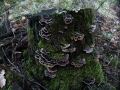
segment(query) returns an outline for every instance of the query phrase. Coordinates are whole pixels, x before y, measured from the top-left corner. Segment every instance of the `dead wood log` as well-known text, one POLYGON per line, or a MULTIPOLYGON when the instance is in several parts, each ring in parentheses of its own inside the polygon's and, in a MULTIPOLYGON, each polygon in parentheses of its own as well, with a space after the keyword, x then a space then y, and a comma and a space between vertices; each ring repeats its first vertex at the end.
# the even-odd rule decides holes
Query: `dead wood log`
POLYGON ((14 33, 11 31, 8 32, 4 34, 0 35, 0 40, 4 39, 5 38, 13 36, 15 33, 15 35, 21 33, 22 32, 26 32, 22 30, 23 31, 20 30, 15 31, 14 33))

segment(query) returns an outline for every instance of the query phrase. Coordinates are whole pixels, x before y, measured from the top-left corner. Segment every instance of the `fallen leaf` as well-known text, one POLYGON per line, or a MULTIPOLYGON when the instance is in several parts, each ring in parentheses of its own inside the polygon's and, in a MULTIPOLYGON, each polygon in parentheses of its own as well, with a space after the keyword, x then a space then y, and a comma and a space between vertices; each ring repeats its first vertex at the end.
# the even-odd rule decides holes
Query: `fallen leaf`
POLYGON ((4 78, 5 70, 2 69, 0 73, 0 87, 2 88, 4 85, 5 87, 6 79, 4 78))

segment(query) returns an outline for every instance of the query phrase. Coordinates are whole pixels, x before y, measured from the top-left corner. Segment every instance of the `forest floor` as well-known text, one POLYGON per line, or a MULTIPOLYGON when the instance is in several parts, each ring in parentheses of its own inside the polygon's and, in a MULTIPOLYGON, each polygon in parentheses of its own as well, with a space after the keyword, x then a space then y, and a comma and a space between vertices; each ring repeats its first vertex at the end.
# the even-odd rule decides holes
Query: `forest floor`
POLYGON ((105 82, 109 83, 108 84, 108 86, 109 88, 112 84, 112 86, 116 87, 117 90, 119 90, 120 88, 120 21, 119 23, 120 19, 120 9, 116 9, 119 8, 120 8, 120 5, 116 6, 118 7, 114 6, 113 9, 115 10, 117 19, 112 19, 99 14, 100 13, 96 14, 96 18, 95 21, 98 21, 94 23, 97 25, 97 26, 95 34, 95 42, 96 48, 100 53, 100 60, 99 60, 102 66, 105 78, 105 82))

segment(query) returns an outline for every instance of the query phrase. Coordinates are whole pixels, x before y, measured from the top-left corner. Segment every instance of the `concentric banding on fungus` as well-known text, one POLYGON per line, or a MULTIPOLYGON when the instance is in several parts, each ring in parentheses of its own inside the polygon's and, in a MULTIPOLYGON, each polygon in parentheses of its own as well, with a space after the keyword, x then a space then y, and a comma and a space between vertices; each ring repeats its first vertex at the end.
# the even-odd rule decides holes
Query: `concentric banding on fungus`
POLYGON ((77 39, 78 40, 83 40, 84 36, 84 34, 80 34, 77 39))
POLYGON ((83 82, 87 85, 91 85, 95 83, 95 78, 86 78, 88 79, 84 79, 83 82))
POLYGON ((63 49, 66 49, 70 47, 72 45, 70 44, 64 44, 64 47, 60 47, 63 49))
POLYGON ((67 54, 63 57, 58 59, 58 61, 68 61, 69 59, 69 54, 67 54))
POLYGON ((52 59, 51 62, 47 62, 45 66, 47 67, 51 67, 51 68, 57 65, 57 63, 55 61, 54 63, 52 59))
POLYGON ((47 70, 45 70, 44 73, 46 77, 55 78, 56 76, 56 74, 54 73, 52 73, 47 70))
POLYGON ((73 62, 70 64, 75 66, 73 67, 80 67, 84 65, 85 63, 86 65, 86 62, 84 58, 80 60, 76 61, 78 62, 73 62))
POLYGON ((47 29, 45 28, 47 27, 42 27, 40 31, 39 30, 39 34, 42 38, 46 38, 44 39, 49 40, 49 36, 51 36, 51 34, 49 34, 47 29))
POLYGON ((93 52, 93 48, 92 48, 88 46, 84 48, 86 49, 82 50, 86 52, 86 53, 90 53, 93 52))
POLYGON ((56 60, 57 65, 62 66, 66 66, 69 62, 69 54, 67 54, 62 58, 60 58, 56 60))
POLYGON ((47 52, 46 49, 42 48, 41 47, 40 52, 45 55, 46 55, 50 53, 51 52, 47 52))
POLYGON ((45 25, 42 23, 49 24, 52 22, 52 18, 49 16, 41 15, 41 17, 39 21, 40 25, 45 25))
POLYGON ((76 51, 76 48, 75 47, 71 47, 71 45, 69 44, 64 44, 64 47, 61 47, 62 51, 68 53, 66 52, 72 53, 76 51))
POLYGON ((71 35, 73 36, 70 36, 71 40, 78 41, 80 41, 84 39, 84 34, 81 34, 77 32, 76 32, 71 35))
POLYGON ((47 67, 47 70, 52 73, 56 72, 58 70, 54 67, 47 67))
POLYGON ((73 47, 66 49, 62 49, 62 51, 68 53, 66 52, 72 53, 76 51, 76 48, 74 47, 73 47))
POLYGON ((65 66, 70 63, 69 62, 69 61, 57 61, 57 65, 61 66, 65 66))
POLYGON ((71 14, 66 14, 64 18, 64 20, 65 24, 69 24, 73 22, 73 18, 71 14))

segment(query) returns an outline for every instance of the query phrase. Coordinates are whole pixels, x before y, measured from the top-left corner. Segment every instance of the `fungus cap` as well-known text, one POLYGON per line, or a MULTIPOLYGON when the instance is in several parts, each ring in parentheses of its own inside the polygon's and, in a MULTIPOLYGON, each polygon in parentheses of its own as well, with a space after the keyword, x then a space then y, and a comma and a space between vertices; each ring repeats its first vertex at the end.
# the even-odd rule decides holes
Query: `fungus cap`
POLYGON ((59 59, 57 60, 60 61, 68 61, 69 59, 69 54, 66 54, 66 55, 59 59))
POLYGON ((66 66, 69 62, 69 54, 66 54, 65 56, 59 59, 57 59, 57 65, 62 66, 66 66))
POLYGON ((86 65, 86 62, 84 58, 80 60, 76 61, 78 62, 73 62, 70 64, 75 66, 73 67, 80 67, 84 65, 85 63, 86 65))
POLYGON ((44 73, 46 77, 55 78, 56 76, 56 74, 54 73, 52 73, 47 70, 45 70, 44 73))
POLYGON ((47 70, 52 73, 56 72, 58 70, 54 67, 47 67, 47 70))
POLYGON ((82 50, 86 52, 86 53, 90 53, 93 52, 93 48, 92 48, 88 46, 84 48, 86 49, 82 50))
POLYGON ((82 81, 87 85, 91 85, 95 83, 95 78, 88 78, 82 81))
POLYGON ((69 24, 72 23, 73 19, 72 15, 70 14, 66 14, 64 18, 64 20, 65 24, 69 24))

